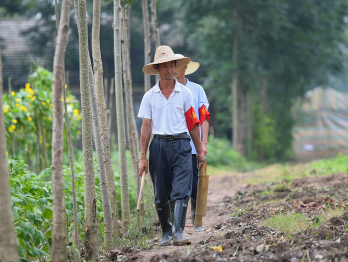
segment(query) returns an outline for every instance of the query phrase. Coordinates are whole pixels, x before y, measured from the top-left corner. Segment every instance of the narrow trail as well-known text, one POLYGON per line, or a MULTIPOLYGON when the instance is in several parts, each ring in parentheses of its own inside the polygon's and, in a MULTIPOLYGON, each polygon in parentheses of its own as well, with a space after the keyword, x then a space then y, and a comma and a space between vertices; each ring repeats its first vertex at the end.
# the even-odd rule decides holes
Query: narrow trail
POLYGON ((150 261, 151 258, 156 255, 168 254, 175 252, 186 253, 192 248, 200 242, 209 239, 213 233, 210 229, 217 225, 222 223, 227 220, 230 216, 225 207, 223 200, 226 196, 228 198, 233 196, 241 186, 238 182, 241 177, 238 173, 223 173, 223 174, 209 178, 209 186, 207 206, 207 213, 203 220, 204 232, 194 232, 193 227, 188 226, 192 224, 191 219, 190 205, 188 208, 186 222, 186 227, 184 233, 190 237, 191 242, 191 246, 173 246, 173 245, 162 247, 155 245, 150 251, 142 251, 137 254, 138 259, 135 261, 150 261))

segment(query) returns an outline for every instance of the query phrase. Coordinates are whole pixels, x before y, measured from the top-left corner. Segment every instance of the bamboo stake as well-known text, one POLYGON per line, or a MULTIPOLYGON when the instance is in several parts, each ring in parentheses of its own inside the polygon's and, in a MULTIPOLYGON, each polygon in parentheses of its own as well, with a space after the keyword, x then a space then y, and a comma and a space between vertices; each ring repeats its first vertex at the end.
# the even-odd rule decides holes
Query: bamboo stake
POLYGON ((69 118, 67 108, 66 95, 66 91, 64 87, 63 90, 63 95, 64 101, 65 115, 66 125, 68 138, 69 156, 70 163, 71 177, 72 191, 73 201, 74 223, 74 239, 73 237, 75 249, 78 250, 74 252, 74 261, 77 262, 78 260, 79 254, 78 256, 79 250, 79 240, 78 227, 77 208, 76 195, 75 186, 75 182, 74 161, 74 155, 71 137, 69 118))

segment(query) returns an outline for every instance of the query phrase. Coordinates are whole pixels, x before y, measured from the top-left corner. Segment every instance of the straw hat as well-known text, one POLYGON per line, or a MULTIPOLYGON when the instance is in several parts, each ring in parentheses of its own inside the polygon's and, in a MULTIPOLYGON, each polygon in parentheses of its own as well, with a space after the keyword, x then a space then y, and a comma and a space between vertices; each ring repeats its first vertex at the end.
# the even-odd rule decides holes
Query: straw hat
MULTIPOLYGON (((192 61, 187 65, 187 69, 185 71, 185 75, 188 75, 193 73, 198 70, 198 69, 200 65, 198 62, 194 62, 192 61)), ((176 56, 180 58, 184 58, 184 56, 180 54, 175 54, 176 56)))
POLYGON ((161 45, 156 50, 155 56, 154 58, 154 62, 146 65, 143 68, 143 72, 146 74, 152 75, 156 75, 159 73, 154 69, 153 65, 159 64, 167 62, 176 60, 176 69, 179 69, 190 63, 191 59, 183 56, 181 57, 176 56, 173 51, 169 46, 161 45))

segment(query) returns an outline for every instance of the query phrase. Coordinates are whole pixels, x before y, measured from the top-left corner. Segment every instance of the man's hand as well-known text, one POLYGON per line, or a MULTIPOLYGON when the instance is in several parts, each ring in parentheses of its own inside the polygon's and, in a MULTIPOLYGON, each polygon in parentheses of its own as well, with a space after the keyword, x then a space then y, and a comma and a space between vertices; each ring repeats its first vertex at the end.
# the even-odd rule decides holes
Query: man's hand
POLYGON ((140 178, 145 170, 145 173, 148 173, 148 160, 146 158, 141 158, 143 159, 140 159, 139 168, 139 172, 140 178))
POLYGON ((204 162, 205 160, 206 162, 205 157, 205 155, 203 151, 203 149, 201 152, 196 154, 197 162, 197 169, 199 170, 202 165, 204 162))
POLYGON ((206 157, 207 154, 207 144, 203 142, 202 141, 202 146, 203 152, 206 157))

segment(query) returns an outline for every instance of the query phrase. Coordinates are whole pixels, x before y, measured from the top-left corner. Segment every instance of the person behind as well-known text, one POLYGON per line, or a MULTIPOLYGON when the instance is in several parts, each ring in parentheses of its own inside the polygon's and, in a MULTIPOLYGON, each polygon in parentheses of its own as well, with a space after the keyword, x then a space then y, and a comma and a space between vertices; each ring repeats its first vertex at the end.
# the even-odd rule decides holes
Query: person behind
MULTIPOLYGON (((193 95, 194 99, 194 108, 195 112, 200 112, 197 116, 199 118, 201 126, 200 127, 200 133, 202 141, 202 145, 205 157, 207 154, 207 147, 209 128, 209 122, 210 114, 208 110, 209 104, 206 94, 202 86, 193 82, 189 81, 185 76, 193 73, 199 68, 200 64, 196 62, 191 61, 188 65, 176 70, 175 76, 178 82, 190 89, 193 95)), ((192 225, 194 226, 195 217, 196 209, 197 189, 198 185, 198 172, 196 156, 197 152, 195 146, 191 141, 192 152, 193 174, 191 200, 191 211, 192 225)), ((195 227, 195 231, 201 231, 204 229, 195 227)), ((179 58, 183 58, 184 56, 179 54, 176 54, 179 58)))
POLYGON ((190 135, 197 150, 197 162, 201 165, 205 158, 199 134, 199 122, 194 109, 194 100, 191 91, 186 87, 180 84, 174 77, 175 70, 179 69, 187 65, 190 61, 188 57, 178 58, 169 46, 159 46, 156 50, 154 62, 144 66, 143 73, 153 75, 160 74, 160 79, 143 97, 139 110, 138 117, 143 119, 141 131, 141 157, 139 165, 139 174, 150 171, 154 189, 155 200, 154 200, 161 227, 163 234, 159 245, 169 245, 172 238, 174 245, 191 244, 190 239, 183 235, 185 224, 188 201, 191 195, 192 185, 192 164, 190 135), (171 224, 171 212, 169 198, 174 202, 174 225, 171 224), (154 134, 149 150, 149 161, 146 156, 151 133, 154 134))

